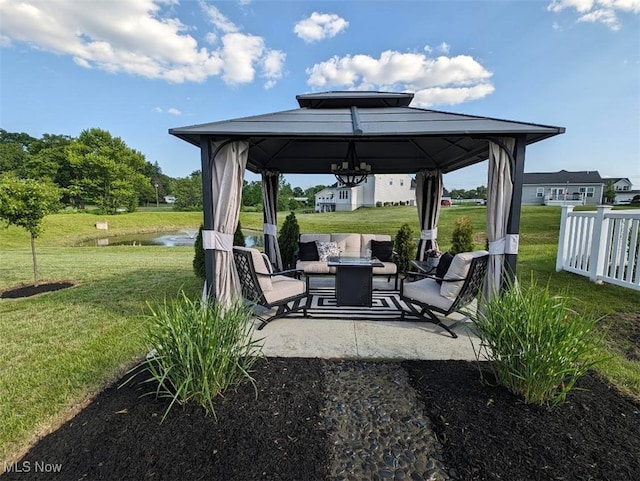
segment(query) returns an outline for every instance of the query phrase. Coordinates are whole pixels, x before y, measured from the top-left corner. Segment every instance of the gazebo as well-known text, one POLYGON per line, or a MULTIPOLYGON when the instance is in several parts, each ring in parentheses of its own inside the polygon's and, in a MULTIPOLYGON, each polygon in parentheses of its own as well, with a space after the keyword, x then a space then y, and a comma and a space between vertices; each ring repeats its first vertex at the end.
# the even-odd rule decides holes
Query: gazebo
POLYGON ((209 296, 220 302, 228 302, 234 293, 237 282, 232 256, 233 235, 238 222, 245 169, 261 174, 263 186, 265 251, 275 266, 282 267, 276 236, 276 203, 279 173, 326 174, 344 169, 363 173, 411 173, 416 175, 416 200, 421 230, 418 257, 422 256, 426 248, 437 246, 437 226, 442 188, 442 175, 488 159, 487 235, 489 242, 490 262, 485 285, 492 291, 501 288, 503 275, 515 276, 517 259, 522 187, 526 146, 564 132, 565 128, 431 110, 411 107, 412 93, 350 91, 297 95, 299 108, 255 116, 170 129, 169 133, 199 147, 202 168, 204 221, 203 246, 205 250, 206 288, 209 296))

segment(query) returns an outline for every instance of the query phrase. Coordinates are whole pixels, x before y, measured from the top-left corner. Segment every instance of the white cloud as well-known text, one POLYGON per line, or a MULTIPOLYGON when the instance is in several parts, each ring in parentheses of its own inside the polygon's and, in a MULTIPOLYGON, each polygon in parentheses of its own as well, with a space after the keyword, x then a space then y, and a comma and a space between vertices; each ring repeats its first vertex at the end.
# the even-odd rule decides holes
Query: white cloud
POLYGON ((161 113, 164 111, 159 107, 155 107, 152 111, 155 113, 161 113))
POLYGON ((252 82, 258 72, 269 81, 274 81, 282 76, 283 62, 278 69, 271 59, 279 53, 267 48, 263 38, 246 33, 215 8, 201 1, 200 6, 213 30, 204 34, 204 42, 213 43, 215 49, 199 45, 197 40, 187 32, 193 29, 183 24, 179 19, 170 16, 171 6, 177 4, 177 0, 139 0, 126 2, 105 0, 82 1, 72 0, 43 1, 39 0, 24 0, 20 2, 0 1, 0 13, 3 33, 0 46, 6 47, 12 43, 23 42, 37 49, 71 56, 76 64, 84 68, 94 68, 113 73, 123 73, 176 83, 189 82, 203 82, 211 76, 220 76, 226 83, 233 84, 252 82))
POLYGON ((178 116, 182 115, 182 112, 179 110, 175 108, 169 108, 166 112, 172 115, 178 116))
POLYGON ((565 9, 574 9, 579 15, 577 21, 581 22, 602 23, 609 27, 611 30, 618 31, 621 27, 618 14, 624 13, 635 14, 640 14, 640 0, 552 0, 547 9, 553 12, 558 13, 565 9))
POLYGON ((446 42, 442 42, 438 47, 438 51, 439 51, 444 54, 448 54, 450 50, 450 44, 449 46, 446 42))
POLYGON ((302 20, 295 25, 293 31, 303 40, 308 43, 316 42, 324 39, 333 37, 344 30, 349 26, 349 22, 335 14, 329 14, 313 12, 310 17, 302 20))
POLYGON ((453 57, 440 56, 433 59, 421 53, 402 53, 395 51, 384 51, 378 59, 365 55, 359 55, 340 57, 336 56, 324 62, 315 65, 306 71, 309 77, 307 82, 311 87, 324 89, 341 88, 357 90, 371 89, 376 90, 411 91, 415 93, 414 104, 425 107, 440 104, 452 105, 471 100, 478 99, 490 94, 495 90, 490 81, 492 73, 470 56, 460 55, 453 57))

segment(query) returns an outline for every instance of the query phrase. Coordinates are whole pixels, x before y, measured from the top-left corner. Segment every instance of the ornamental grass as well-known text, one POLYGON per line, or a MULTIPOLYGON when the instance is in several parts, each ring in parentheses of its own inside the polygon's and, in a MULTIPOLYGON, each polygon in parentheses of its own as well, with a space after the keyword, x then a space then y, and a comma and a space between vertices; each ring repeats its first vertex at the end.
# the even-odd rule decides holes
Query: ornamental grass
POLYGON ((563 402, 578 378, 603 360, 602 351, 603 335, 595 332, 598 319, 571 310, 568 298, 552 294, 548 287, 540 288, 533 278, 529 286, 511 285, 500 295, 482 303, 476 314, 471 316, 476 326, 480 342, 479 349, 474 348, 478 360, 487 360, 497 383, 524 399, 525 403, 552 406, 563 402))
POLYGON ((251 375, 253 365, 261 356, 260 340, 252 340, 253 325, 251 308, 243 305, 241 301, 235 301, 225 307, 219 303, 190 299, 184 292, 180 292, 177 298, 167 301, 150 310, 148 330, 148 340, 152 353, 145 362, 152 377, 148 380, 157 382, 155 393, 158 397, 166 397, 172 399, 162 419, 164 419, 175 404, 194 402, 202 406, 208 414, 215 416, 214 400, 228 389, 246 380, 256 385, 251 375))

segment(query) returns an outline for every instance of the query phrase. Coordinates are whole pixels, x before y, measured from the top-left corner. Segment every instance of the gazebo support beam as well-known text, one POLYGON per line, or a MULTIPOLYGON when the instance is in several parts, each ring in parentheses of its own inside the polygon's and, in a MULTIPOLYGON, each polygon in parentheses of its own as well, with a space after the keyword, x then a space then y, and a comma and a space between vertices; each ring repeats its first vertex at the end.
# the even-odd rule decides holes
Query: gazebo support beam
MULTIPOLYGON (((213 206, 212 183, 212 154, 212 140, 211 136, 201 135, 200 140, 203 202, 203 226, 204 230, 213 230, 213 206)), ((215 283, 215 259, 214 250, 204 250, 205 269, 206 277, 207 296, 210 300, 216 294, 215 283)))
MULTIPOLYGON (((525 161, 526 139, 524 135, 515 136, 515 144, 513 156, 514 165, 511 166, 513 189, 509 216, 507 222, 507 234, 519 234, 521 212, 522 196, 522 187, 525 161)), ((505 281, 508 277, 511 282, 515 281, 517 262, 517 254, 505 254, 504 267, 505 265, 505 281)))

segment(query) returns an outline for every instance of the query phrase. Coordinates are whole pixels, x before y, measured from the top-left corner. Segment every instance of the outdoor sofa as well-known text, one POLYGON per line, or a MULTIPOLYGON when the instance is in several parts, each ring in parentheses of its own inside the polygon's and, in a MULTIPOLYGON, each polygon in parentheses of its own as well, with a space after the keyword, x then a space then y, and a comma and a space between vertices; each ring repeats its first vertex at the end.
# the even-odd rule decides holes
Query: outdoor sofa
POLYGON ((337 268, 328 266, 327 259, 334 256, 347 257, 375 257, 382 263, 383 267, 373 267, 373 276, 385 276, 390 281, 392 277, 397 290, 398 276, 398 268, 394 260, 393 241, 391 235, 385 234, 370 234, 336 233, 334 234, 300 234, 296 264, 296 269, 303 271, 305 276, 320 275, 334 275, 337 268))

